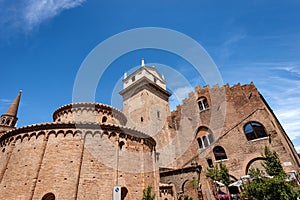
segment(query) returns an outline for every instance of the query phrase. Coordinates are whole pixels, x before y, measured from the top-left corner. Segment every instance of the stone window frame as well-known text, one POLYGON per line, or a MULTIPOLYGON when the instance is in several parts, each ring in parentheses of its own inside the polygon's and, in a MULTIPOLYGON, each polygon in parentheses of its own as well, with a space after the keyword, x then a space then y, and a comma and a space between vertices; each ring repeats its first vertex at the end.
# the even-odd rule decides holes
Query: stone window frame
POLYGON ((268 135, 263 125, 260 123, 256 121, 249 121, 251 122, 247 122, 243 127, 243 130, 246 137, 248 141, 253 141, 259 139, 268 137, 268 135))
POLYGON ((197 101, 198 107, 200 111, 203 111, 209 109, 209 104, 207 98, 204 96, 202 96, 198 98, 197 101))

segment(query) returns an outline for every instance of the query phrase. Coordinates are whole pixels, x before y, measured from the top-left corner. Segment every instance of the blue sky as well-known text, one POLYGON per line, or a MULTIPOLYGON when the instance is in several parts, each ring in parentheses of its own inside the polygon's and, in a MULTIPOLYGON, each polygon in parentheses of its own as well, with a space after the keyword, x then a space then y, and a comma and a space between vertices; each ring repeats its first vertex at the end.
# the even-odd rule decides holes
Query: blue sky
MULTIPOLYGON (((75 78, 80 65, 91 50, 101 42, 114 35, 130 29, 144 27, 162 27, 178 31, 187 35, 201 44, 210 55, 218 67, 224 82, 233 85, 237 83, 246 84, 253 82, 264 96, 274 111, 298 150, 300 150, 300 103, 300 4, 298 0, 293 1, 259 0, 248 1, 234 0, 225 1, 209 0, 192 0, 188 1, 170 0, 130 0, 122 1, 112 0, 108 1, 86 0, 0 0, 0 54, 2 87, 0 87, 0 113, 4 113, 21 88, 23 92, 19 114, 18 127, 30 124, 51 121, 53 111, 63 105, 72 102, 72 91, 75 78)), ((129 71, 140 64, 141 58, 145 58, 147 63, 160 63, 172 67, 185 76, 192 86, 205 84, 194 72, 185 60, 171 53, 159 50, 145 49, 131 52, 121 56, 108 67, 98 85, 96 101, 110 104, 114 104, 111 100, 113 90, 125 71, 129 71)), ((183 87, 174 78, 166 76, 167 80, 173 84, 174 88, 180 98, 185 97, 190 90, 183 87)))

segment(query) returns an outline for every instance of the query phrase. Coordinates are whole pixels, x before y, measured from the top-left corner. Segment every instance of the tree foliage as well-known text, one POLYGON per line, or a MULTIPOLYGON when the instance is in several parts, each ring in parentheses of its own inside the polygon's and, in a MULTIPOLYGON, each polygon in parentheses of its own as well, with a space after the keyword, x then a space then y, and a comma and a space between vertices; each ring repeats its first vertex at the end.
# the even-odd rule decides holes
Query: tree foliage
MULTIPOLYGON (((228 186, 230 183, 230 177, 229 172, 226 166, 222 164, 222 162, 218 164, 220 165, 213 166, 206 169, 206 176, 214 181, 219 181, 225 185, 226 186, 226 190, 228 194, 229 194, 229 191, 228 186)), ((229 195, 229 199, 231 199, 230 196, 231 195, 229 195)))
POLYGON ((291 183, 287 181, 287 176, 284 171, 280 163, 278 154, 274 151, 270 151, 269 148, 265 147, 263 157, 266 159, 262 162, 262 166, 265 168, 266 173, 256 168, 249 170, 249 174, 252 180, 250 183, 244 184, 243 196, 246 196, 254 200, 275 200, 273 199, 280 200, 296 200, 298 195, 295 187, 293 187, 291 183))
POLYGON ((142 200, 154 200, 155 198, 155 194, 152 195, 152 188, 153 187, 149 186, 147 188, 143 190, 143 196, 142 200))
POLYGON ((226 187, 230 184, 230 177, 229 172, 226 166, 221 163, 218 163, 220 164, 206 169, 206 177, 210 178, 215 181, 219 181, 223 183, 226 187))
POLYGON ((193 200, 193 198, 188 196, 185 196, 184 200, 193 200))
POLYGON ((277 153, 275 151, 271 152, 268 147, 265 147, 264 151, 264 155, 263 156, 265 159, 262 164, 262 165, 265 169, 268 175, 273 176, 281 175, 285 176, 285 173, 279 159, 279 157, 277 153))

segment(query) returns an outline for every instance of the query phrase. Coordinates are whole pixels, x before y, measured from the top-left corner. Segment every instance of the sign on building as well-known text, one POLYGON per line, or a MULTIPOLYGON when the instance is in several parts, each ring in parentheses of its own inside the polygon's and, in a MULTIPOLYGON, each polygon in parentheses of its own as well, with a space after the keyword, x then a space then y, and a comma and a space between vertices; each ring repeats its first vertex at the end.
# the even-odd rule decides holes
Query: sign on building
POLYGON ((113 189, 113 200, 121 200, 121 186, 114 186, 113 189))

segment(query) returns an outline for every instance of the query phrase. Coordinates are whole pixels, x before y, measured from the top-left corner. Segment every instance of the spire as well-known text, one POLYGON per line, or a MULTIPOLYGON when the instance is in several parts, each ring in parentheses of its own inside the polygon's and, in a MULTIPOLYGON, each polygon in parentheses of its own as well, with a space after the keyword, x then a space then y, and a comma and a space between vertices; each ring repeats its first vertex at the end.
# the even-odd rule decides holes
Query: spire
POLYGON ((20 99, 22 91, 21 89, 17 96, 14 100, 11 105, 7 111, 5 115, 8 115, 13 117, 17 117, 18 107, 19 107, 20 99))
MULTIPOLYGON (((1 116, 0 123, 1 127, 0 127, 0 131, 1 133, 1 128, 2 126, 7 127, 14 128, 18 118, 17 119, 17 114, 20 101, 22 91, 20 89, 20 91, 17 96, 12 103, 6 113, 1 116)), ((8 130, 7 128, 6 130, 8 130)))

